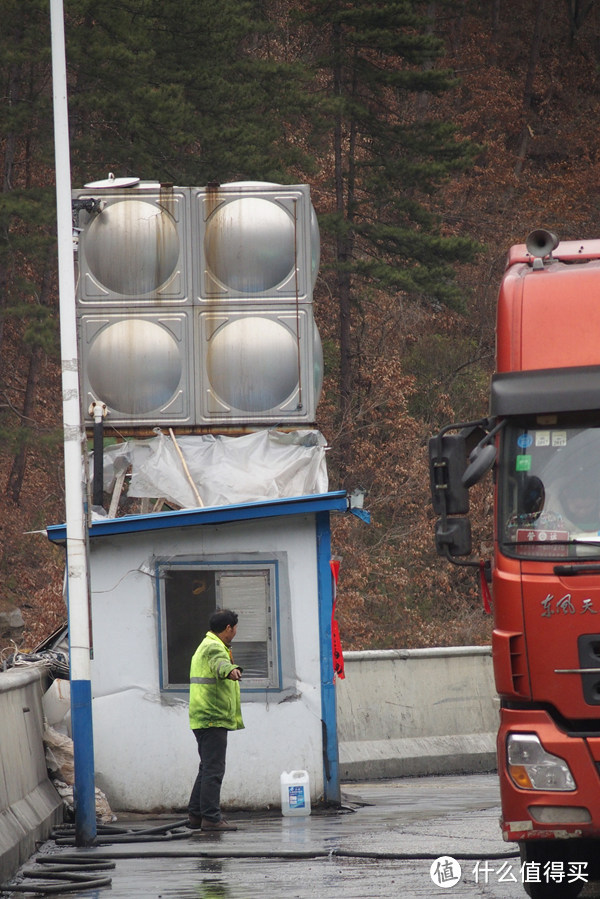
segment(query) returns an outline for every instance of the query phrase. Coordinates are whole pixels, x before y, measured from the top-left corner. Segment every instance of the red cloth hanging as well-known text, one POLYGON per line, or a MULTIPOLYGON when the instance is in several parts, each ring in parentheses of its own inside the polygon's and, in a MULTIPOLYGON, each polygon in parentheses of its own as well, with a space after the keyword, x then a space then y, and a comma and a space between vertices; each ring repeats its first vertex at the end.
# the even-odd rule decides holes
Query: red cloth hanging
POLYGON ((330 564, 333 580, 333 597, 331 626, 332 642, 332 648, 334 675, 337 675, 341 680, 345 678, 344 662, 338 623, 335 617, 337 594, 337 586, 340 564, 339 560, 331 560, 330 564))

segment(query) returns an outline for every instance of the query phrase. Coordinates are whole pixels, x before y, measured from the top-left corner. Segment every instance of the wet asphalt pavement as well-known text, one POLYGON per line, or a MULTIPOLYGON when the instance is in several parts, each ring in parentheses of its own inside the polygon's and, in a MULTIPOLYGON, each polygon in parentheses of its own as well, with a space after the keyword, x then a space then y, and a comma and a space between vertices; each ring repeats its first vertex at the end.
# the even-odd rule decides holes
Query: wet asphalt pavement
MULTIPOLYGON (((206 834, 178 828, 173 839, 141 837, 133 842, 115 842, 82 850, 48 841, 24 868, 55 869, 55 864, 35 865, 36 859, 69 855, 107 861, 115 867, 80 876, 110 878, 110 885, 87 885, 61 892, 59 881, 45 881, 59 899, 274 899, 394 899, 401 897, 486 897, 508 899, 525 896, 516 845, 502 842, 499 825, 499 790, 495 774, 414 778, 345 785, 343 811, 313 814, 305 818, 289 818, 276 814, 236 814, 228 817, 240 826, 237 832, 206 834)), ((119 817, 117 824, 132 832, 155 825, 176 824, 180 819, 162 816, 151 820, 119 817)), ((22 868, 12 882, 22 889, 44 887, 44 881, 24 877, 22 868)), ((585 883, 581 899, 600 899, 600 884, 585 883)), ((0 892, 2 899, 34 894, 13 891, 0 892)))

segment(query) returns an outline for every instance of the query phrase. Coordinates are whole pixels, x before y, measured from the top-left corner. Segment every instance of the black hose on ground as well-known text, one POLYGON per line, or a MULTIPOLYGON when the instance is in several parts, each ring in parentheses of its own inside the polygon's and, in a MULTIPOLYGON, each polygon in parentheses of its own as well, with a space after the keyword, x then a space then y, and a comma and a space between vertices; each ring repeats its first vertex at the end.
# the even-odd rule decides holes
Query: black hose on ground
MULTIPOLYGON (((139 853, 134 850, 129 851, 125 850, 112 854, 103 848, 96 853, 80 853, 74 856, 62 855, 58 858, 65 860, 77 859, 82 862, 102 859, 177 858, 247 859, 292 859, 362 858, 380 860, 434 860, 440 856, 440 852, 416 852, 412 853, 392 852, 372 852, 356 850, 333 849, 329 850, 268 850, 180 849, 176 848, 139 853)), ((495 860, 513 858, 519 855, 518 849, 506 852, 486 853, 486 859, 495 860)), ((452 852, 452 857, 458 860, 481 860, 481 853, 452 852)))
MULTIPOLYGON (((94 846, 128 843, 165 842, 169 842, 181 839, 189 838, 191 832, 185 833, 180 832, 161 835, 149 835, 129 833, 115 835, 111 837, 99 835, 94 839, 94 846)), ((59 837, 54 840, 58 846, 76 846, 76 837, 59 837)))
MULTIPOLYGON (((94 889, 112 885, 112 878, 108 876, 90 876, 91 870, 99 870, 116 867, 114 862, 87 862, 84 867, 80 860, 74 865, 66 865, 63 858, 55 857, 62 863, 52 870, 33 868, 24 869, 21 873, 23 878, 36 879, 38 883, 31 883, 20 882, 16 883, 0 884, 0 893, 4 892, 15 893, 15 892, 49 894, 69 892, 77 890, 94 889)), ((44 862, 48 861, 49 857, 44 857, 44 862)))
MULTIPOLYGON (((103 845, 115 843, 142 842, 165 842, 190 837, 190 831, 187 827, 187 818, 182 820, 159 825, 148 828, 126 828, 109 825, 99 825, 97 829, 97 835, 94 840, 94 845, 103 845)), ((60 846, 74 846, 76 841, 74 825, 60 825, 52 830, 51 837, 60 846)))
MULTIPOLYGON (((135 852, 119 852, 116 858, 128 858, 195 857, 244 859, 259 858, 275 858, 279 859, 294 858, 302 859, 335 857, 346 858, 359 858, 387 860, 434 860, 440 856, 439 852, 421 853, 367 852, 369 851, 335 849, 329 850, 270 850, 258 852, 254 850, 180 850, 175 849, 163 851, 158 850, 140 854, 135 852)), ((193 832, 187 826, 187 818, 178 821, 147 828, 124 828, 107 825, 99 826, 95 845, 105 845, 113 843, 169 841, 191 837, 193 832)), ((485 856, 491 860, 507 859, 519 856, 519 850, 507 850, 506 852, 490 853, 485 856)), ((452 856, 458 860, 479 860, 482 854, 452 852, 452 856)), ((63 856, 74 860, 100 858, 97 854, 91 855, 78 854, 71 856, 63 856)), ((53 834, 64 833, 74 829, 74 825, 64 825, 54 829, 53 834)), ((74 845, 74 838, 58 838, 55 842, 60 845, 74 845)), ((111 858, 103 850, 101 858, 111 858)), ((199 837, 202 832, 196 831, 199 837)))
POLYGON ((59 855, 48 855, 40 856, 35 860, 38 865, 51 865, 53 871, 60 871, 64 870, 73 872, 84 867, 86 871, 115 869, 117 864, 109 859, 93 861, 87 858, 81 859, 77 855, 67 856, 64 853, 59 855))

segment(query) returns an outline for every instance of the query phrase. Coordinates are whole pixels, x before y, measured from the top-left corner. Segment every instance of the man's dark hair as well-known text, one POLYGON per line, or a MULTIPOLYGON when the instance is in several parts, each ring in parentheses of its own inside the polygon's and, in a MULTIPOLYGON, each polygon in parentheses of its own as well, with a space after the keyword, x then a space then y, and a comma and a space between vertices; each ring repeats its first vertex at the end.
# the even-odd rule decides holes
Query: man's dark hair
POLYGON ((232 610, 224 609, 218 609, 209 617, 209 626, 210 630, 217 634, 223 632, 229 624, 233 627, 237 625, 238 621, 238 614, 232 610))

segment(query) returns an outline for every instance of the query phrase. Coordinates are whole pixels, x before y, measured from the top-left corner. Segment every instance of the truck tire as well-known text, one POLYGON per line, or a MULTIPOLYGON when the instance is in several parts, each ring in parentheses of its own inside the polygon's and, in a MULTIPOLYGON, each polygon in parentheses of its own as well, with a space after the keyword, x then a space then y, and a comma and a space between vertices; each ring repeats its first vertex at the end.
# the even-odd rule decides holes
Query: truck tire
POLYGON ((578 861, 577 855, 569 850, 570 841, 544 840, 524 841, 519 843, 521 863, 532 863, 539 865, 540 877, 540 882, 523 882, 523 886, 526 893, 531 899, 576 899, 585 885, 582 880, 577 880, 570 883, 567 882, 567 874, 569 862, 578 861), (550 862, 562 863, 562 869, 566 877, 561 881, 545 881, 543 873, 543 867, 550 862))

